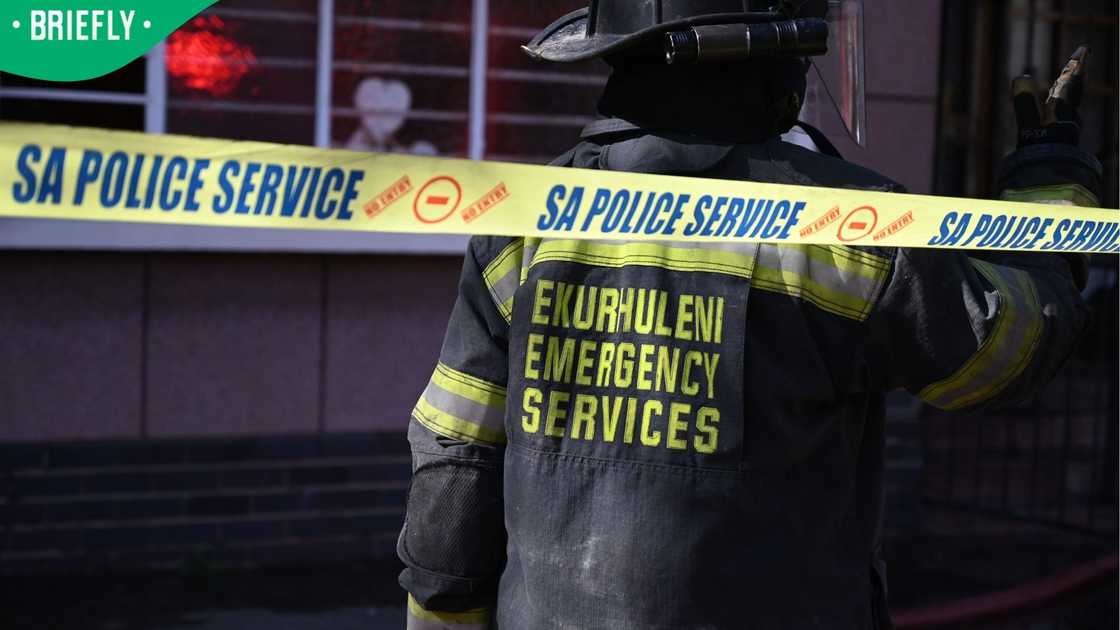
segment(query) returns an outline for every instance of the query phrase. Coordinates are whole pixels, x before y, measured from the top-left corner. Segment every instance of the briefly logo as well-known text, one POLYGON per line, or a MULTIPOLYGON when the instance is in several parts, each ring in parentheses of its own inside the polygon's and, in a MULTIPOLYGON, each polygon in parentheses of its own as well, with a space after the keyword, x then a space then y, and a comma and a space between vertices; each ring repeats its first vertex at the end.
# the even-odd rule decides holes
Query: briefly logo
MULTIPOLYGON (((88 9, 31 9, 26 31, 32 41, 131 41, 136 14, 136 10, 88 9)), ((11 22, 12 29, 21 30, 24 25, 18 18, 11 22)), ((152 20, 144 20, 140 25, 145 29, 152 29, 152 20)))
POLYGON ((113 72, 145 54, 186 22, 213 4, 215 0, 0 0, 0 71, 34 79, 53 81, 78 81, 91 79, 113 72))

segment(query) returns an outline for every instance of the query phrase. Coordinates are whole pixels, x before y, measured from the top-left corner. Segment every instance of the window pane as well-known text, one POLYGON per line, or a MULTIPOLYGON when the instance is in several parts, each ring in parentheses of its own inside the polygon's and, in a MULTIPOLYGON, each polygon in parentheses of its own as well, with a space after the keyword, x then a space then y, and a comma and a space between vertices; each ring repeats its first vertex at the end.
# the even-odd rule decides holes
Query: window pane
POLYGON ((37 88, 46 88, 83 91, 100 91, 126 93, 141 95, 145 89, 145 59, 141 57, 119 69, 103 76, 84 81, 67 82, 47 81, 37 80, 6 73, 0 73, 0 88, 28 87, 37 88))
MULTIPOLYGON (((1061 71, 1073 51, 1079 44, 1088 44, 1091 50, 1084 96, 1079 112, 1082 118, 1081 147, 1097 156, 1104 165, 1106 174, 1116 172, 1117 154, 1117 87, 1116 83, 1117 33, 1116 3, 1102 0, 1068 0, 1061 3, 1035 1, 1033 12, 1029 0, 1011 0, 1006 9, 1005 27, 1007 34, 1003 41, 1002 62, 997 62, 996 85, 1008 86, 1013 77, 1025 72, 1037 77, 1042 86, 1049 86, 1061 71)), ((997 159, 1014 148, 1017 130, 1013 116, 998 117, 995 133, 995 150, 997 159)), ((1103 204, 1112 207, 1117 205, 1117 177, 1106 177, 1103 204)))
POLYGON ((168 77, 168 132, 187 134, 305 144, 313 143, 314 130, 318 4, 316 0, 224 0, 188 22, 168 38, 166 58, 168 77))
POLYGON ((468 149, 471 2, 423 3, 410 0, 337 0, 336 7, 332 96, 332 145, 351 149, 465 156, 468 149))
POLYGON ((144 109, 142 105, 125 105, 109 103, 89 103, 70 101, 34 100, 0 98, 0 120, 103 128, 140 131, 144 130, 144 109))
POLYGON ((143 105, 146 61, 141 57, 118 70, 96 79, 76 82, 55 82, 35 80, 0 72, 0 120, 10 120, 134 130, 142 130, 144 123, 143 105), (105 98, 112 99, 118 94, 133 102, 126 104, 111 102, 86 102, 61 98, 73 99, 66 92, 90 93, 106 92, 105 98), (24 90, 35 90, 31 94, 24 90), (60 98, 51 98, 52 94, 60 98))

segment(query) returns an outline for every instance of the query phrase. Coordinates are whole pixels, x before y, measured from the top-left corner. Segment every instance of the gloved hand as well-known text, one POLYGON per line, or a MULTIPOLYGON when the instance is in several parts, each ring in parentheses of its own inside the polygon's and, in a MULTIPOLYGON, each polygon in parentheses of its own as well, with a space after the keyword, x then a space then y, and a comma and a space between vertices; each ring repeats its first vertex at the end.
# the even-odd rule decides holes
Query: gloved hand
POLYGON ((1086 46, 1079 46, 1042 102, 1032 78, 1025 76, 1016 78, 1012 83, 1013 101, 1018 127, 1017 149, 1005 158, 999 181, 1001 196, 1005 200, 1097 207, 1101 194, 1102 166, 1096 157, 1080 148, 1080 117, 1077 110, 1080 105, 1089 50, 1086 46))
MULTIPOLYGON (((1018 77, 1012 81, 1013 103, 1018 126, 1017 149, 1006 157, 999 176, 1000 197, 1004 200, 1088 207, 1098 207, 1102 188, 1102 165, 1095 156, 1080 148, 1081 122, 1078 110, 1081 100, 1089 48, 1081 45, 1073 54, 1043 102, 1032 78, 1028 76, 1018 77)), ((1077 286, 1084 286, 1087 276, 1087 255, 1067 255, 1077 286)))
POLYGON ((1014 79, 1012 85, 1014 107, 1018 126, 1018 148, 1037 144, 1056 143, 1078 146, 1080 139, 1080 117, 1078 111, 1081 102, 1087 62, 1091 51, 1087 46, 1079 46, 1051 88, 1045 102, 1041 102, 1034 79, 1027 74, 1014 79))

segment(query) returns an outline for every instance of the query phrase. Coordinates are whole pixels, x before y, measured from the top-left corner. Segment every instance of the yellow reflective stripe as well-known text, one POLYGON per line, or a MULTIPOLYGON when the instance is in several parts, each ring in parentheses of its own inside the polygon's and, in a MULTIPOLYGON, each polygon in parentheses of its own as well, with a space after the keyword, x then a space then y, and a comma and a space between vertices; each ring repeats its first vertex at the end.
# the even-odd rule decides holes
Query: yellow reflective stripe
POLYGON ((431 380, 442 388, 464 397, 485 405, 504 409, 507 392, 505 387, 486 381, 456 370, 439 361, 436 367, 431 380))
POLYGON ((891 263, 889 259, 846 246, 798 245, 730 245, 718 243, 683 244, 549 240, 540 245, 532 259, 531 266, 546 262, 570 262, 604 267, 617 268, 631 265, 657 267, 674 271, 718 273, 752 280, 752 287, 796 297, 834 314, 862 321, 866 319, 888 274, 891 263))
POLYGON ((482 274, 484 281, 499 312, 508 322, 511 318, 514 295, 521 282, 520 264, 522 259, 523 239, 518 238, 514 240, 500 251, 496 257, 485 268, 482 274))
POLYGON ((630 242, 622 243, 608 243, 580 240, 548 240, 541 243, 532 261, 533 266, 546 262, 571 262, 602 267, 617 268, 628 266, 645 266, 662 268, 674 271, 719 273, 749 279, 754 262, 753 256, 738 251, 714 247, 676 247, 661 243, 630 242))
POLYGON ((504 414, 507 392, 506 388, 454 369, 440 361, 412 414, 419 422, 434 432, 450 437, 494 443, 504 443, 506 439, 504 431, 504 414))
POLYGON ((1001 199, 1006 201, 1036 203, 1044 203, 1064 205, 1072 205, 1084 207, 1099 207, 1100 203, 1098 198, 1086 188, 1077 183, 1066 183, 1020 189, 1005 190, 1001 195, 1001 199))
POLYGON ((527 278, 529 270, 535 257, 542 240, 539 238, 525 238, 522 256, 522 261, 520 273, 520 284, 524 284, 527 278))
POLYGON ((503 444, 507 441, 504 430, 498 430, 467 419, 461 418, 449 412, 439 409, 428 402, 423 396, 416 404, 411 415, 418 422, 433 432, 451 438, 495 444, 503 444))
POLYGON ((808 256, 817 261, 834 266, 842 272, 856 274, 878 282, 890 268, 891 259, 872 254, 868 252, 841 245, 813 245, 776 245, 776 247, 789 248, 793 247, 804 248, 808 256))
POLYGON ((971 263, 995 288, 999 295, 999 309, 995 326, 976 352, 956 372, 946 379, 929 385, 919 393, 919 397, 937 407, 950 410, 960 409, 995 397, 1022 372, 1030 361, 1039 344, 1042 329, 1041 308, 1033 282, 1027 272, 972 259, 971 263))
POLYGON ((760 249, 758 262, 752 281, 752 288, 786 294, 806 301, 827 312, 859 321, 866 320, 887 277, 890 264, 888 259, 842 246, 790 245, 764 245, 760 249))
POLYGON ((490 610, 485 608, 475 609, 463 612, 444 612, 425 610, 410 593, 407 599, 408 612, 410 616, 407 626, 408 630, 441 630, 447 626, 459 626, 460 630, 474 630, 463 627, 474 625, 480 630, 488 626, 491 615, 490 610))
POLYGON ((871 307, 871 303, 854 297, 832 291, 795 272, 785 271, 778 269, 759 267, 752 282, 752 288, 779 293, 804 300, 823 310, 844 317, 861 321, 866 319, 871 307))
POLYGON ((503 443, 507 440, 504 432, 504 412, 507 394, 506 387, 483 380, 439 362, 428 384, 413 410, 413 417, 433 432, 453 438, 494 443, 503 443))

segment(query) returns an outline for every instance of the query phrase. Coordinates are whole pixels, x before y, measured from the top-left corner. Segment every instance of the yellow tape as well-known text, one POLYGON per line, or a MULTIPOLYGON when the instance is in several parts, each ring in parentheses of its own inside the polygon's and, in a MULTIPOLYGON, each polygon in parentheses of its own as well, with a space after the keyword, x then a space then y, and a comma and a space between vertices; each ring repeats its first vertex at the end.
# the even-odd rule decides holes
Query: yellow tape
POLYGON ((242 227, 640 240, 769 242, 1081 252, 1120 252, 1120 218, 1114 210, 784 185, 319 149, 308 147, 0 122, 0 216, 242 227))

